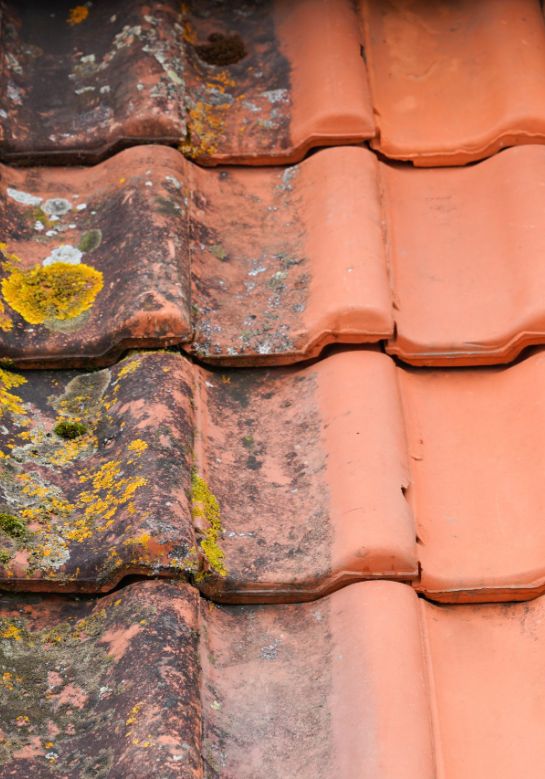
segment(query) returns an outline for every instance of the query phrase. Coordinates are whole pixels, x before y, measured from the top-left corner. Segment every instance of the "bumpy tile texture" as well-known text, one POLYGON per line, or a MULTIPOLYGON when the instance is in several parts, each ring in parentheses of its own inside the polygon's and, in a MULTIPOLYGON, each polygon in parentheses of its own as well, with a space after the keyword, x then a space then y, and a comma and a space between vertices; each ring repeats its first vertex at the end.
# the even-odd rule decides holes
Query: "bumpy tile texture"
POLYGON ((360 141, 375 132, 366 76, 360 56, 357 16, 349 0, 309 0, 295 5, 282 1, 222 3, 212 1, 187 3, 132 0, 116 0, 112 3, 75 6, 59 1, 53 8, 34 2, 4 2, 2 85, 6 107, 2 120, 1 152, 5 159, 53 161, 59 158, 94 161, 125 145, 152 141, 181 146, 185 154, 204 163, 235 162, 257 164, 300 159, 311 146, 360 141))
POLYGON ((191 406, 191 375, 185 362, 177 354, 149 353, 130 356, 112 368, 88 374, 65 372, 40 372, 22 374, 4 370, 0 372, 0 410, 2 414, 0 470, 0 559, 3 586, 45 590, 92 591, 110 588, 127 573, 179 574, 196 566, 196 551, 191 516, 191 446, 193 430, 191 406))
POLYGON ((94 168, 38 168, 20 169, 1 167, 2 193, 0 219, 2 239, 0 318, 1 356, 22 367, 71 366, 112 362, 119 352, 131 346, 162 346, 190 337, 189 269, 186 260, 188 237, 187 215, 181 192, 178 153, 164 146, 133 148, 94 168))
POLYGON ((81 779, 96 777, 125 777, 132 779, 148 779, 151 773, 169 779, 199 779, 203 776, 200 755, 200 731, 199 602, 194 590, 183 584, 151 582, 128 585, 121 591, 97 600, 76 600, 52 596, 4 595, 0 597, 0 696, 2 711, 0 730, 0 777, 27 777, 81 779))

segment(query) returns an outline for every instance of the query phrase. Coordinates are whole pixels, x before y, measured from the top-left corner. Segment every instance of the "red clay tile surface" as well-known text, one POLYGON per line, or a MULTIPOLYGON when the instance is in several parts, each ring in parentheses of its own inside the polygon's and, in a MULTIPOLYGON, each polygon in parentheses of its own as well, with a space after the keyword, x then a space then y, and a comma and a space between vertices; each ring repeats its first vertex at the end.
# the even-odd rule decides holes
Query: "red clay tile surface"
POLYGON ((540 224, 545 204, 545 146, 523 146, 507 150, 474 166, 457 169, 415 170, 402 167, 380 166, 384 188, 392 280, 396 304, 396 336, 388 343, 388 351, 411 363, 437 365, 498 363, 513 360, 524 346, 545 342, 545 306, 542 292, 545 282, 545 238, 540 224))
POLYGON ((545 588, 545 575, 542 473, 545 452, 541 425, 543 418, 542 386, 545 381, 545 352, 540 352, 509 368, 454 371, 398 371, 407 427, 411 481, 408 498, 413 510, 419 539, 418 554, 422 568, 419 586, 427 595, 440 600, 517 600, 531 597, 545 588))
POLYGON ((235 365, 291 362, 316 355, 328 343, 374 342, 393 334, 393 318, 382 231, 376 157, 365 149, 339 148, 321 151, 295 167, 258 170, 248 169, 192 170, 194 189, 191 203, 193 302, 194 337, 189 348, 201 359, 235 365))
POLYGON ((201 720, 199 693, 200 671, 198 657, 199 625, 199 605, 196 591, 184 584, 151 582, 128 585, 121 591, 95 601, 36 595, 0 595, 0 777, 22 779, 26 777, 80 779, 107 777, 146 779, 153 775, 171 779, 200 779, 203 775, 200 754, 201 720))
POLYGON ((505 146, 527 143, 543 143, 545 135, 545 24, 538 0, 460 0, 454 3, 447 0, 359 0, 364 26, 365 52, 378 131, 371 145, 387 157, 412 161, 417 165, 459 165, 491 155, 505 146))
POLYGON ((23 367, 69 366, 74 367, 111 362, 126 347, 168 345, 190 337, 190 296, 187 257, 188 226, 180 190, 178 153, 162 146, 129 149, 95 168, 1 168, 2 208, 0 213, 1 287, 0 304, 1 356, 23 367))
POLYGON ((285 0, 256 3, 219 4, 210 0, 189 3, 128 0, 77 6, 63 0, 52 6, 29 1, 3 3, 1 90, 4 96, 1 126, 0 156, 21 161, 95 161, 127 144, 150 142, 180 144, 185 154, 204 163, 237 162, 248 164, 296 161, 312 146, 362 141, 374 134, 374 121, 368 93, 367 76, 361 59, 357 16, 349 0, 306 0, 295 5, 285 0))
POLYGON ((0 370, 1 453, 0 458, 0 566, 2 587, 32 590, 94 591, 111 588, 120 578, 131 573, 178 574, 195 566, 195 541, 191 518, 191 487, 192 395, 190 366, 176 354, 150 353, 130 356, 111 369, 88 374, 65 372, 35 372, 27 375, 0 370))
POLYGON ((414 522, 402 492, 409 482, 403 425, 393 362, 383 354, 341 352, 304 369, 240 370, 217 374, 201 373, 196 464, 220 504, 227 576, 209 575, 201 587, 213 597, 230 600, 282 601, 314 597, 361 578, 415 578, 418 572, 414 522))
POLYGON ((418 622, 418 599, 409 586, 390 582, 368 582, 353 585, 314 603, 273 606, 218 607, 205 602, 201 655, 203 666, 203 754, 206 778, 285 779, 321 779, 361 777, 371 779, 435 779, 432 735, 426 668, 418 622))

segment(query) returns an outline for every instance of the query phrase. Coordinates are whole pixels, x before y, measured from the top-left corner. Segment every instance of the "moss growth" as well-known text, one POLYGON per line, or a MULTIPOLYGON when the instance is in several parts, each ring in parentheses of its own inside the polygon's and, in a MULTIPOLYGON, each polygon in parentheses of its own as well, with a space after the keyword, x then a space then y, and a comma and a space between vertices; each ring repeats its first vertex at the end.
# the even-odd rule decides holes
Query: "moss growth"
POLYGON ((87 429, 86 425, 80 422, 65 420, 60 420, 54 428, 55 434, 64 439, 68 440, 72 440, 87 434, 87 429))
POLYGON ((11 552, 8 550, 4 548, 0 548, 0 564, 2 565, 6 565, 10 560, 12 556, 11 552))
POLYGON ((3 512, 0 512, 0 532, 2 532, 6 535, 12 538, 24 538, 27 534, 27 529, 26 524, 23 519, 11 514, 3 512))
POLYGON ((194 520, 205 520, 208 526, 199 545, 205 559, 212 571, 222 576, 226 576, 228 572, 224 564, 224 553, 218 542, 222 532, 220 510, 217 499, 210 490, 205 480, 193 472, 192 477, 192 516, 194 520))
POLYGON ((86 253, 97 249, 101 242, 102 238, 102 231, 99 229, 93 229, 88 231, 82 236, 78 247, 80 251, 86 253))
POLYGON ((59 262, 46 267, 38 265, 27 271, 22 271, 14 267, 9 276, 2 280, 2 292, 6 302, 30 324, 41 324, 50 319, 65 320, 75 318, 90 308, 103 286, 103 273, 83 263, 75 265, 59 262))

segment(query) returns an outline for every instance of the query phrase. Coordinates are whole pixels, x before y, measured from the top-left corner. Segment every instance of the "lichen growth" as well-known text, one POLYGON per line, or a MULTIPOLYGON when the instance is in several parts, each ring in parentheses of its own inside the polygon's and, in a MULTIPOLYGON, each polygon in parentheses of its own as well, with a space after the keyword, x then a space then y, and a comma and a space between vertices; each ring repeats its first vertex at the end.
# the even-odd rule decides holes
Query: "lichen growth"
POLYGON ((11 269, 10 275, 2 280, 2 291, 5 301, 30 324, 42 324, 48 320, 66 320, 75 318, 90 308, 103 287, 103 274, 94 268, 83 263, 76 265, 60 262, 44 267, 39 264, 26 271, 15 267, 11 269))
MULTIPOLYGON (((224 553, 219 544, 219 539, 222 533, 220 506, 205 480, 193 471, 192 478, 192 518, 199 525, 206 524, 203 537, 199 543, 200 549, 211 570, 223 577, 227 575, 228 572, 224 564, 224 553)), ((197 580, 204 578, 204 573, 196 575, 197 580)))
POLYGON ((79 421, 61 420, 55 425, 54 430, 55 434, 66 440, 72 440, 81 437, 87 433, 87 426, 79 421))
POLYGON ((23 402, 20 397, 10 391, 25 384, 27 380, 22 376, 0 368, 0 418, 6 413, 17 415, 23 415, 26 413, 23 402))
POLYGON ((102 239, 102 231, 99 229, 91 229, 84 234, 81 238, 78 247, 81 252, 86 253, 96 250, 100 244, 102 239))
POLYGON ((81 23, 86 20, 89 14, 89 10, 86 6, 80 5, 69 10, 69 14, 67 20, 67 24, 72 26, 77 25, 81 23))
POLYGON ((21 538, 25 537, 27 533, 27 529, 25 521, 19 517, 5 512, 0 512, 0 532, 12 538, 21 538))

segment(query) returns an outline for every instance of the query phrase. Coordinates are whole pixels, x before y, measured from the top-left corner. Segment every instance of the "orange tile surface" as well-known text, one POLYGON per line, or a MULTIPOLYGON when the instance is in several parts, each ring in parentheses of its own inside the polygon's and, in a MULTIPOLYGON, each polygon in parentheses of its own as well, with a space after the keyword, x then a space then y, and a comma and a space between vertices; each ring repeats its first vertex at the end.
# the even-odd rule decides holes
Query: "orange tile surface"
POLYGON ((243 370, 212 374, 201 372, 197 422, 196 465, 221 505, 223 540, 227 577, 208 576, 201 586, 216 599, 229 600, 280 601, 311 598, 361 578, 415 578, 417 567, 414 522, 403 494, 408 475, 403 424, 393 362, 380 352, 339 352, 305 369, 243 370))
POLYGON ((381 165, 381 178, 384 186, 392 280, 395 297, 396 336, 388 343, 388 351, 414 364, 465 365, 506 362, 514 359, 525 345, 545 342, 545 308, 542 290, 545 284, 545 239, 541 224, 545 200, 545 146, 524 146, 510 149, 476 165, 460 169, 415 170, 381 165))
POLYGON ((204 603, 205 619, 201 652, 203 671, 203 754, 209 777, 327 779, 338 777, 342 779, 436 779, 426 665, 418 623, 418 600, 410 587, 390 582, 369 582, 356 584, 312 604, 251 607, 216 607, 204 603))
POLYGON ((545 139, 545 27, 539 0, 460 0, 454 3, 444 0, 360 0, 365 31, 365 49, 374 109, 377 116, 378 134, 370 143, 388 158, 413 161, 417 165, 459 165, 488 156, 506 146, 524 143, 542 143, 545 139))
POLYGON ((191 210, 194 338, 190 349, 201 359, 229 364, 283 363, 314 356, 328 343, 374 342, 393 333, 393 318, 382 231, 375 155, 360 148, 337 148, 319 152, 295 167, 259 170, 225 169, 214 171, 191 169, 194 189, 191 210))
POLYGON ((407 428, 411 482, 407 495, 414 513, 419 541, 418 554, 421 565, 420 589, 432 598, 451 601, 466 600, 517 600, 530 597, 545 588, 545 530, 541 519, 545 508, 542 486, 542 474, 545 452, 543 429, 543 387, 545 383, 545 352, 541 352, 510 368, 454 371, 398 371, 407 428))

